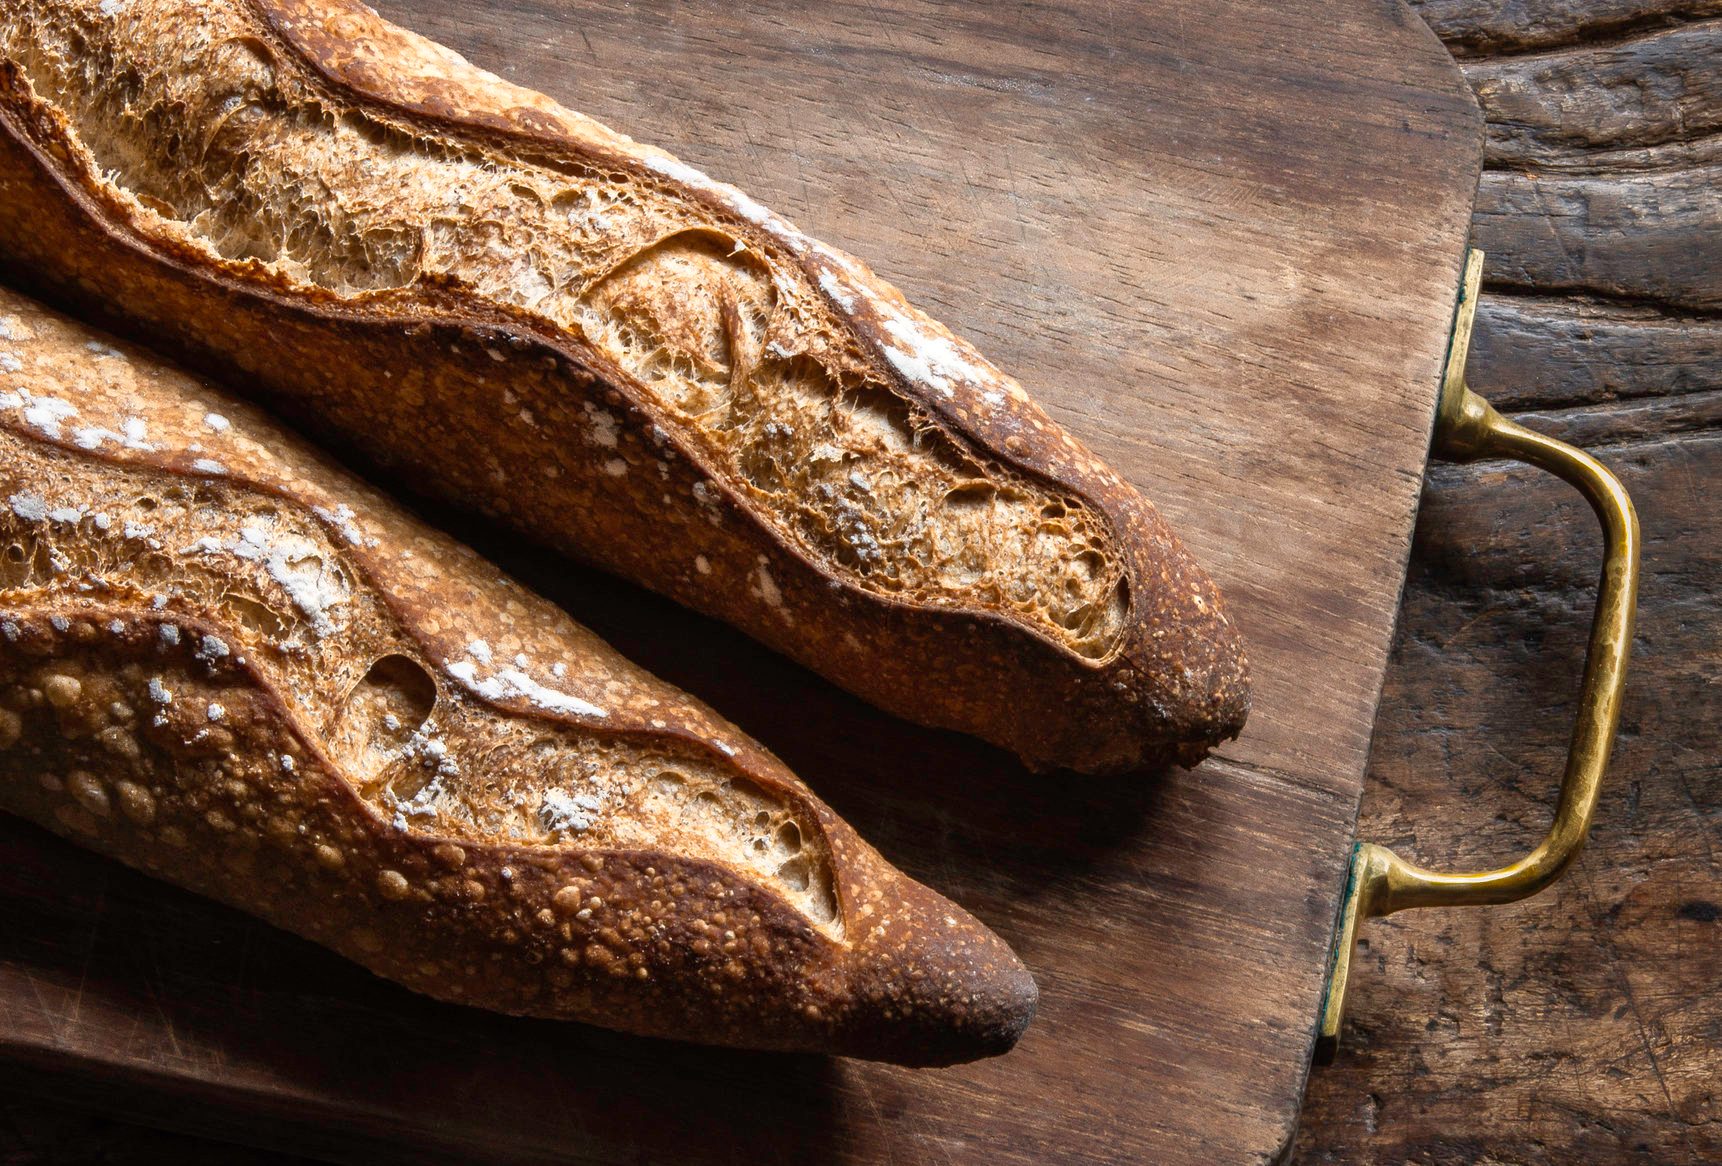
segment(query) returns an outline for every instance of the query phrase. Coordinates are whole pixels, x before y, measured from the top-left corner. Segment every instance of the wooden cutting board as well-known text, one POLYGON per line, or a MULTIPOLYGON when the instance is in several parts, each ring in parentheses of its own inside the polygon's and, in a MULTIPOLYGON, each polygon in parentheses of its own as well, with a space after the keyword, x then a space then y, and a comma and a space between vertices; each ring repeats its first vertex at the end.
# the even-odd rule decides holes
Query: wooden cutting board
POLYGON ((1481 154, 1481 118, 1447 53, 1399 1, 1087 0, 761 0, 385 0, 384 13, 752 192, 811 232, 855 252, 1018 376, 1057 416, 1154 497, 1221 582, 1252 646, 1256 706, 1244 737, 1198 770, 1116 782, 1032 776, 984 745, 890 720, 732 633, 609 580, 573 571, 438 514, 650 667, 709 700, 775 749, 891 859, 988 920, 1022 955, 1042 984, 1042 1014, 1014 1053, 983 1065, 919 1072, 838 1060, 716 1052, 557 1024, 508 1020, 415 998, 306 943, 92 857, 12 819, 0 820, 0 1064, 9 1080, 152 1120, 364 1162, 476 1157, 538 1162, 1255 1162, 1283 1158, 1296 1122, 1371 730, 1400 589, 1481 154))

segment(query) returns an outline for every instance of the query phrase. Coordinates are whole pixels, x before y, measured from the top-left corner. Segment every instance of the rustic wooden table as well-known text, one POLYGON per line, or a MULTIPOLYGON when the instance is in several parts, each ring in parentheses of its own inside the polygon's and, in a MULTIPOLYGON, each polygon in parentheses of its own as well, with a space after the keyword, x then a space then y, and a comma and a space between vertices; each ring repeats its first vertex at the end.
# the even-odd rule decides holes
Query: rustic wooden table
MULTIPOLYGON (((1722 0, 1422 0, 1421 11, 1460 58, 1490 117, 1489 158, 1477 207, 1476 243, 1491 256, 1470 382, 1523 420, 1595 451, 1625 478, 1639 504, 1647 545, 1639 640, 1623 733, 1589 850, 1554 890, 1517 908, 1404 915, 1369 925, 1340 1061, 1313 1076, 1298 1152, 1303 1163, 1695 1163, 1722 1160, 1722 859, 1717 858, 1722 805, 1722 516, 1706 488, 1722 471, 1722 0)), ((1544 826, 1569 724, 1598 550, 1594 524, 1576 498, 1545 476, 1488 466, 1432 469, 1375 744, 1361 835, 1431 861, 1478 864, 1522 850, 1544 826)), ((0 1101, 0 1164, 125 1163, 287 1163, 290 1159, 107 1122, 30 1102, 0 1101)))

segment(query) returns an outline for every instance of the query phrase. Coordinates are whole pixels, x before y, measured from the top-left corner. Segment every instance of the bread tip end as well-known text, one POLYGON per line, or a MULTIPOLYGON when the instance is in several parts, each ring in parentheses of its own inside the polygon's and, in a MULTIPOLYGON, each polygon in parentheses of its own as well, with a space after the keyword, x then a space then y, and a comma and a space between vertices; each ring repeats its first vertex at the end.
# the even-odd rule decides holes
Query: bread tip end
POLYGON ((916 1067, 940 1067, 982 1060, 1009 1052, 1029 1027, 1039 1008, 1039 987, 1027 967, 1003 941, 972 918, 963 918, 961 930, 971 932, 953 945, 937 934, 915 944, 922 949, 915 961, 930 972, 905 984, 900 980, 870 1002, 867 1022, 857 1026, 855 1047, 850 1055, 916 1067))

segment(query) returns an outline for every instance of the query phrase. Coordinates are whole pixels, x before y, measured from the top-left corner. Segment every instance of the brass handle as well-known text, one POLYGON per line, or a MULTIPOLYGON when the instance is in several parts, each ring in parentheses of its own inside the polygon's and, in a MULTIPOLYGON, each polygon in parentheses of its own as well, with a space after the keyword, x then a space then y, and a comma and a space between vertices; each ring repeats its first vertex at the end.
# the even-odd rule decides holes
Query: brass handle
POLYGON ((1413 907, 1492 905, 1524 899, 1550 885, 1579 853, 1590 827, 1618 725, 1636 610, 1640 541, 1637 518, 1627 491, 1611 472, 1584 451, 1529 430, 1500 415, 1488 402, 1465 386, 1463 373, 1475 311, 1483 254, 1473 250, 1468 257, 1437 417, 1433 452, 1455 463, 1502 457, 1545 469, 1575 486, 1594 509, 1603 528, 1605 551, 1597 605, 1593 619, 1575 725, 1553 825, 1545 838, 1532 852, 1510 865, 1482 872, 1443 873, 1425 869, 1375 843, 1355 844, 1314 1055, 1319 1063, 1330 1062, 1337 1047, 1358 927, 1362 920, 1413 907))

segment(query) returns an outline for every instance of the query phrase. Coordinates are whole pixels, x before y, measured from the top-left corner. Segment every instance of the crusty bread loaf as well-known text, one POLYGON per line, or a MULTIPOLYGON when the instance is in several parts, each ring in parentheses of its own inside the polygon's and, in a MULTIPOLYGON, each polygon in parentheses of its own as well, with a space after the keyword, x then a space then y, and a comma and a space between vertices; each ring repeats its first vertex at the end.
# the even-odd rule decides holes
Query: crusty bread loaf
POLYGON ((467 549, 423 526, 258 414, 162 364, 0 288, 0 805, 103 852, 329 945, 381 975, 445 1000, 650 1034, 757 1048, 819 1050, 929 1065, 1008 1049, 1034 1011, 1035 985, 1006 946, 961 909, 896 871, 758 745, 698 701, 647 674, 467 549))
POLYGON ((741 193, 383 21, 355 0, 9 0, 0 26, 0 259, 53 296, 108 310, 208 365, 231 367, 289 411, 446 496, 733 623, 888 710, 1005 744, 1034 765, 1114 771, 1173 756, 1189 764, 1241 728, 1248 702, 1244 653, 1215 588, 1146 501, 1034 405, 1018 385, 849 257, 813 241, 741 193))

